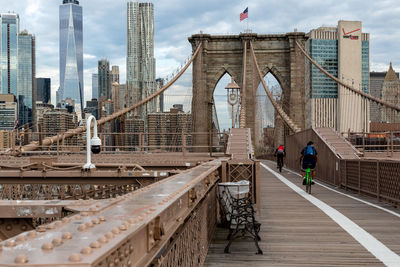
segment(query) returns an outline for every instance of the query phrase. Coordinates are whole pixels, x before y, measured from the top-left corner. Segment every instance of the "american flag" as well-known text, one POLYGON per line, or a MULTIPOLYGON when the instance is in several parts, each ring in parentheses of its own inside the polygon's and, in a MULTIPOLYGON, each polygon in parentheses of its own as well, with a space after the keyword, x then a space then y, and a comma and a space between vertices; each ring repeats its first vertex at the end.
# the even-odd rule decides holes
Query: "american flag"
POLYGON ((240 14, 240 21, 244 20, 244 19, 248 18, 248 7, 246 7, 246 9, 241 13, 240 14))

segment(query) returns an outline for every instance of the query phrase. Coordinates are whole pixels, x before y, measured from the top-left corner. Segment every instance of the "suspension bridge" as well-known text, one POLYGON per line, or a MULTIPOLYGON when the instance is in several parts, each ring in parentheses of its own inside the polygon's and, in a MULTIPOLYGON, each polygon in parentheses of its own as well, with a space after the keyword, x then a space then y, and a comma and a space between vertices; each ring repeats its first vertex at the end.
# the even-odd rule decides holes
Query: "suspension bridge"
POLYGON ((163 88, 137 103, 99 120, 98 125, 103 125, 131 112, 163 93, 177 81, 189 66, 193 63, 193 94, 192 103, 193 131, 177 133, 170 139, 181 140, 180 144, 153 147, 146 143, 148 133, 137 133, 138 144, 134 149, 123 146, 91 156, 96 169, 83 169, 86 158, 80 144, 72 149, 70 140, 82 140, 87 126, 81 126, 49 137, 27 136, 24 140, 34 140, 29 143, 14 147, 0 156, 0 260, 0 266, 239 266, 247 264, 254 266, 347 266, 400 266, 400 215, 397 207, 400 202, 400 161, 369 157, 365 151, 359 151, 341 135, 331 128, 305 128, 304 62, 308 60, 330 78, 364 101, 374 102, 397 113, 400 108, 344 83, 324 70, 304 50, 305 34, 296 32, 278 35, 261 35, 250 33, 226 36, 195 34, 188 39, 193 48, 193 54, 186 64, 163 88), (244 180, 250 183, 250 197, 259 227, 257 231, 260 238, 234 240, 227 255, 224 251, 228 230, 219 226, 223 220, 218 194, 218 182, 237 182, 244 180), (275 110, 285 124, 280 139, 285 141, 287 151, 286 166, 282 173, 276 173, 273 162, 254 159, 255 89, 261 83, 275 110), (240 103, 239 127, 219 136, 216 143, 214 136, 212 94, 217 82, 226 73, 230 74, 240 86, 240 103), (312 195, 306 194, 300 186, 298 155, 309 139, 313 141, 318 151, 317 180, 312 195), (267 73, 272 73, 282 86, 282 96, 278 103, 263 79, 267 73))

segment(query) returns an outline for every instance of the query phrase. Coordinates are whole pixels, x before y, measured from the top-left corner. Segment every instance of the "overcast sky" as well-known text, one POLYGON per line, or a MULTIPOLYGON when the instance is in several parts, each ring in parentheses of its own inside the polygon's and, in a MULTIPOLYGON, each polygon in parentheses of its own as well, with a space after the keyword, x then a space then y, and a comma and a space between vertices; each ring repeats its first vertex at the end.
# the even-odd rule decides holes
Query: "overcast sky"
MULTIPOLYGON (((360 20, 363 24, 363 32, 370 32, 370 71, 386 71, 391 60, 396 71, 400 71, 400 52, 398 43, 400 39, 400 9, 399 0, 296 0, 267 1, 263 0, 242 1, 228 0, 153 0, 155 12, 155 53, 157 69, 157 77, 165 77, 175 71, 191 53, 191 47, 186 38, 201 30, 205 33, 216 34, 237 34, 245 30, 247 21, 239 22, 239 15, 248 5, 249 11, 249 27, 253 32, 262 34, 291 32, 295 29, 306 32, 320 26, 336 26, 338 20, 360 20)), ((97 61, 105 56, 109 60, 111 65, 120 65, 121 83, 125 83, 126 47, 126 0, 80 0, 80 4, 83 8, 84 54, 85 97, 87 101, 91 96, 91 74, 97 72, 97 61)), ((63 0, 0 0, 0 12, 14 11, 20 15, 20 30, 26 29, 37 37, 37 77, 50 77, 52 84, 52 102, 55 102, 55 92, 59 85, 59 6, 63 0)), ((191 74, 187 73, 177 86, 179 92, 190 92, 191 74)))

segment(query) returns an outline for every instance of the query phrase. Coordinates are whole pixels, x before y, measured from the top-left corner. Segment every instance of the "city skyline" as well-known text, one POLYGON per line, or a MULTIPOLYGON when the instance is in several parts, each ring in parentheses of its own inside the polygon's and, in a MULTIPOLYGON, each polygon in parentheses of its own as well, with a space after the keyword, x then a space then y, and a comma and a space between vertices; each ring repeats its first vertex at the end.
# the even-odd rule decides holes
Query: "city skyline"
MULTIPOLYGON (((205 1, 198 3, 194 1, 168 1, 154 2, 155 38, 156 77, 164 78, 176 70, 191 52, 191 47, 186 38, 201 31, 212 34, 237 34, 244 31, 246 27, 246 22, 239 23, 239 15, 248 5, 249 9, 249 28, 258 33, 284 33, 295 29, 306 32, 323 25, 334 26, 338 20, 359 20, 363 22, 363 30, 371 34, 371 71, 386 71, 389 61, 393 61, 393 67, 397 72, 400 67, 400 54, 397 49, 396 36, 400 36, 397 6, 395 1, 373 2, 363 2, 355 0, 337 4, 334 0, 321 3, 313 1, 293 2, 271 3, 267 4, 260 1, 247 2, 243 1, 232 4, 228 1, 217 2, 205 1), (313 16, 306 15, 312 12, 313 16)), ((84 42, 83 46, 84 56, 85 101, 91 98, 91 74, 96 72, 98 60, 105 57, 109 60, 111 65, 119 65, 121 84, 126 82, 126 5, 127 1, 115 1, 112 6, 104 0, 97 1, 85 0, 79 3, 83 7, 84 33, 84 42), (113 18, 105 20, 109 15, 113 18)), ((0 3, 7 3, 7 9, 1 12, 13 11, 20 16, 21 29, 28 28, 37 38, 37 76, 52 77, 52 103, 54 103, 55 92, 59 85, 58 74, 58 11, 59 1, 16 1, 0 0, 0 3)), ((191 84, 191 76, 190 72, 174 87, 181 92, 186 92, 191 84)))

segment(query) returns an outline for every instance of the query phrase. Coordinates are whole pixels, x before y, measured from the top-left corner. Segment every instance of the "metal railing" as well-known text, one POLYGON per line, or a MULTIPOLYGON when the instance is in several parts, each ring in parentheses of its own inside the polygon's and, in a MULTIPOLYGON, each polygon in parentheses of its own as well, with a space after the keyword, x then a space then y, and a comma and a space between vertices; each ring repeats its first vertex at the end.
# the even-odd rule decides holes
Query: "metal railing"
POLYGON ((373 133, 365 132, 358 132, 342 133, 342 135, 347 134, 347 140, 355 147, 366 156, 373 156, 375 157, 380 156, 391 157, 395 156, 395 152, 400 152, 400 131, 389 131, 387 132, 371 132, 373 133))
POLYGON ((362 159, 358 160, 340 160, 340 178, 339 182, 342 187, 356 191, 360 194, 366 194, 375 197, 379 200, 382 200, 396 204, 400 204, 400 162, 385 160, 371 160, 362 159))
MULTIPOLYGON (((227 133, 206 132, 188 133, 183 132, 173 133, 158 132, 154 133, 133 132, 129 133, 110 133, 100 132, 98 135, 102 142, 101 149, 102 153, 120 153, 173 152, 180 152, 184 153, 197 151, 199 149, 207 150, 210 153, 216 152, 225 153, 227 145, 228 137, 227 133), (193 145, 195 139, 200 138, 205 136, 209 140, 208 145, 198 146, 200 145, 193 145)), ((40 144, 40 140, 47 136, 54 136, 54 133, 39 132, 26 132, 24 133, 12 135, 11 147, 2 150, 12 149, 16 149, 32 141, 38 141, 38 151, 23 151, 22 154, 35 154, 44 152, 58 155, 68 153, 83 153, 86 149, 86 133, 80 133, 68 138, 64 133, 57 134, 61 137, 56 139, 58 141, 50 145, 44 145, 40 144)))

